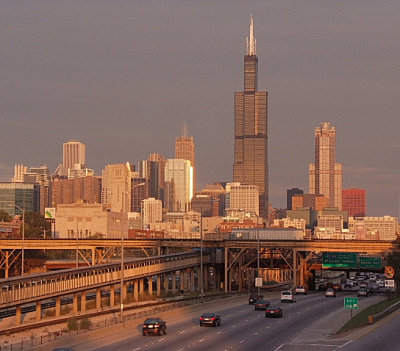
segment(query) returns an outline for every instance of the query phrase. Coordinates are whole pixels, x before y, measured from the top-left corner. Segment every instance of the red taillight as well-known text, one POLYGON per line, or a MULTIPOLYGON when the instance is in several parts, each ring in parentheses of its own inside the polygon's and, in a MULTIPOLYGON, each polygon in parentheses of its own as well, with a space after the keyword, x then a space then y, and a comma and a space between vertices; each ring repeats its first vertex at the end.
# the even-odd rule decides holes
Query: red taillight
POLYGON ((217 319, 213 317, 212 319, 213 321, 217 319))
POLYGON ((273 312, 278 313, 280 312, 277 310, 273 312))
POLYGON ((200 320, 203 320, 205 318, 201 317, 200 320))

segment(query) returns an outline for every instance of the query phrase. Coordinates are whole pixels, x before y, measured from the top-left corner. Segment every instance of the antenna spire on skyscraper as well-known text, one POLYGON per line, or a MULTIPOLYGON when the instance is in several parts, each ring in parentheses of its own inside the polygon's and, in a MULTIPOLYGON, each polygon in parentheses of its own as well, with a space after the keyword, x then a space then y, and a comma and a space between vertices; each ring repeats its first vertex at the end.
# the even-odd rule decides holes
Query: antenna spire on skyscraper
POLYGON ((250 33, 248 38, 246 38, 247 48, 247 55, 251 56, 256 55, 256 41, 254 31, 254 23, 252 15, 250 17, 250 33))

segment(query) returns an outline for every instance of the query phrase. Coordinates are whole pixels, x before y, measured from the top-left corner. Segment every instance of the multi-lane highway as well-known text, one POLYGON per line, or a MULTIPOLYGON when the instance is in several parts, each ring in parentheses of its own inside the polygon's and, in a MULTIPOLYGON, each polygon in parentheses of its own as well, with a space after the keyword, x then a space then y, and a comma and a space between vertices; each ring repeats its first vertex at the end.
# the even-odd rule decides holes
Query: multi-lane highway
MULTIPOLYGON (((266 298, 274 305, 280 305, 283 309, 283 318, 265 318, 265 311, 254 311, 254 307, 248 304, 248 296, 236 297, 186 309, 160 314, 160 317, 167 321, 167 334, 160 336, 142 336, 141 329, 141 321, 129 322, 123 327, 114 330, 112 334, 105 332, 76 341, 64 346, 70 346, 77 350, 94 350, 98 351, 113 350, 131 350, 135 351, 148 350, 174 350, 178 351, 191 350, 253 350, 275 350, 284 349, 296 336, 300 335, 320 320, 324 320, 329 325, 329 317, 335 318, 344 310, 343 303, 343 297, 349 294, 345 292, 341 293, 335 298, 326 298, 323 292, 303 296, 298 294, 296 303, 282 303, 275 292, 274 296, 268 294, 266 298), (222 317, 222 325, 218 327, 199 327, 199 318, 201 313, 208 311, 217 312, 222 317)), ((337 328, 337 323, 332 319, 332 329, 337 328)))

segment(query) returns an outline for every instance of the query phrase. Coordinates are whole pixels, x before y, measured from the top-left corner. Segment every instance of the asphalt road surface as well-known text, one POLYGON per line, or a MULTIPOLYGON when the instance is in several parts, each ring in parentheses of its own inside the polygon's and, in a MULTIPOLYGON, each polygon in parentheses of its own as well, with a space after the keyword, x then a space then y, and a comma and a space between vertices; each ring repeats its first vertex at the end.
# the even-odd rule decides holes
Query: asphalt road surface
POLYGON ((304 296, 298 295, 296 303, 281 303, 278 297, 271 298, 265 297, 274 305, 280 305, 283 309, 283 318, 265 318, 265 311, 254 311, 254 307, 247 304, 247 297, 237 299, 230 304, 216 304, 212 310, 206 304, 203 310, 191 311, 184 313, 177 312, 167 318, 161 315, 159 316, 167 321, 167 334, 162 336, 141 336, 141 324, 137 324, 123 334, 119 334, 97 342, 98 347, 89 347, 83 344, 75 348, 79 350, 89 350, 104 351, 113 350, 120 351, 163 350, 190 351, 234 350, 252 351, 261 350, 278 350, 292 338, 299 334, 320 318, 324 318, 331 313, 343 308, 343 298, 345 293, 339 293, 337 298, 326 298, 322 292, 304 296), (202 312, 216 312, 221 315, 222 323, 221 327, 199 327, 199 318, 202 312))

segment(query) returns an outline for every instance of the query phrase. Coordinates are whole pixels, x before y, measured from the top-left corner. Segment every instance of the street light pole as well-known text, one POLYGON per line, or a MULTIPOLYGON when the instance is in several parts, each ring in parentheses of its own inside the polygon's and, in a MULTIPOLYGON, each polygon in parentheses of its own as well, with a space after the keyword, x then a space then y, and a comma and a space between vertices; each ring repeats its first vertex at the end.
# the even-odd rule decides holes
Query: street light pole
POLYGON ((203 278, 204 280, 203 265, 203 242, 202 223, 202 217, 200 217, 200 239, 201 243, 200 260, 200 276, 201 274, 200 281, 200 292, 201 302, 204 302, 204 285, 203 278))
MULTIPOLYGON (((259 233, 259 229, 258 225, 259 219, 258 215, 256 213, 257 223, 257 276, 259 279, 260 275, 260 248, 259 233)), ((257 287, 258 292, 260 292, 260 286, 257 287)))
POLYGON ((123 312, 124 307, 123 303, 124 295, 124 231, 123 220, 125 212, 125 193, 122 193, 122 208, 120 221, 121 235, 121 278, 120 299, 120 313, 121 323, 125 322, 124 321, 124 310, 123 312))

